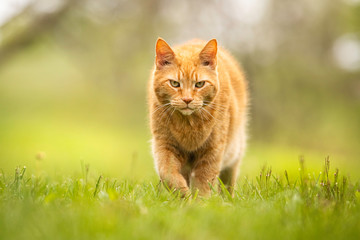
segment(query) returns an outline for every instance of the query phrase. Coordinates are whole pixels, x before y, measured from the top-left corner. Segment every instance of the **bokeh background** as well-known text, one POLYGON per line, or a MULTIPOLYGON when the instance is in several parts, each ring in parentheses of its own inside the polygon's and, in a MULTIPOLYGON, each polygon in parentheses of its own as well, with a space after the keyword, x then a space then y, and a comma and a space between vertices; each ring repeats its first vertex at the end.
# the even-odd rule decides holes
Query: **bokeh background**
POLYGON ((17 166, 26 165, 32 172, 53 175, 69 174, 81 171, 81 164, 89 164, 92 171, 119 178, 147 179, 155 176, 149 143, 150 137, 146 104, 146 89, 154 58, 154 44, 159 35, 173 45, 194 38, 210 39, 217 38, 220 45, 230 50, 242 64, 247 74, 251 93, 251 119, 249 127, 249 146, 242 167, 242 176, 258 174, 262 165, 272 166, 274 172, 297 171, 299 156, 304 156, 306 166, 311 169, 320 170, 326 156, 330 156, 332 166, 355 176, 359 176, 360 154, 360 0, 297 0, 241 0, 217 1, 111 0, 0 0, 0 167, 4 172, 12 171, 17 166))

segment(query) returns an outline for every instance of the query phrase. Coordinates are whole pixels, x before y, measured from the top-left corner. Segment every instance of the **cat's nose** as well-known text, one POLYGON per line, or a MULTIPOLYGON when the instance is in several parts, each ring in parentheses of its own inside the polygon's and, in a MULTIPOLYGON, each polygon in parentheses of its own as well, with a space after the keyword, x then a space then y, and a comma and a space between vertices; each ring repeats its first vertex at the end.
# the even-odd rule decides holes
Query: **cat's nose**
POLYGON ((183 97, 182 100, 187 104, 188 104, 193 101, 193 98, 189 97, 183 97))

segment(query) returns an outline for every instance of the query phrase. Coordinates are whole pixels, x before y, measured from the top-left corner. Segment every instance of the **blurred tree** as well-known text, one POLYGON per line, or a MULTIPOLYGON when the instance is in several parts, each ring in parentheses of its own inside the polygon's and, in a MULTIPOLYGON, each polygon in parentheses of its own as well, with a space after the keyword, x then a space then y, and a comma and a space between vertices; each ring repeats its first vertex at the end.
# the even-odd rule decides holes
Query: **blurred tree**
POLYGON ((53 3, 52 7, 46 11, 46 9, 38 9, 39 1, 30 2, 21 12, 9 20, 3 25, 0 27, 0 31, 2 34, 2 39, 0 47, 0 64, 12 55, 33 41, 37 40, 41 34, 43 32, 56 27, 56 25, 59 21, 66 13, 77 1, 68 0, 64 0, 57 3, 53 3))

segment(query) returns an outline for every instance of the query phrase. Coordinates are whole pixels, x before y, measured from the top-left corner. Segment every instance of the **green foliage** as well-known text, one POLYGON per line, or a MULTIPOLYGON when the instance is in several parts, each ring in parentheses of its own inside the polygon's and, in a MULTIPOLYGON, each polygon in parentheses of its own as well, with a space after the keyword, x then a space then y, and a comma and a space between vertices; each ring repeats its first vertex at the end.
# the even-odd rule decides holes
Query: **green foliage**
POLYGON ((263 168, 255 179, 244 178, 239 181, 233 198, 227 191, 223 184, 219 184, 220 194, 214 189, 211 197, 207 199, 201 198, 196 193, 183 199, 176 191, 168 191, 155 179, 141 182, 137 181, 120 180, 102 176, 90 177, 88 165, 83 165, 82 176, 53 179, 49 177, 30 175, 25 168, 16 168, 14 176, 0 174, 0 239, 134 239, 276 239, 360 239, 360 182, 353 182, 347 177, 340 174, 338 169, 330 171, 330 163, 327 157, 323 172, 317 175, 308 173, 301 158, 298 176, 291 176, 287 173, 276 175, 271 168, 263 168))

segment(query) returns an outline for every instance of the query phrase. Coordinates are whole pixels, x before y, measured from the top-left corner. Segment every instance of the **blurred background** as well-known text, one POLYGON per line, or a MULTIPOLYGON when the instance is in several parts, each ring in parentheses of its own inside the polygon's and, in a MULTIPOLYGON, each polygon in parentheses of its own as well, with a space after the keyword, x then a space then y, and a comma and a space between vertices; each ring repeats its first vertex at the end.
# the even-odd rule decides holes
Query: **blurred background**
POLYGON ((58 175, 81 171, 81 164, 89 164, 92 171, 115 177, 143 179, 155 177, 153 162, 150 152, 150 139, 146 103, 146 88, 153 62, 155 41, 160 36, 173 45, 195 38, 209 39, 217 38, 220 45, 230 50, 242 64, 247 74, 251 93, 251 105, 248 149, 242 167, 242 174, 252 176, 259 173, 261 166, 272 166, 274 172, 282 174, 285 169, 296 172, 298 168, 298 158, 302 155, 308 168, 319 171, 326 156, 330 156, 331 164, 346 173, 359 176, 360 152, 360 0, 301 0, 297 1, 287 0, 171 1, 157 0, 1 0, 0 7, 0 168, 7 173, 19 165, 25 165, 34 172, 58 175))

